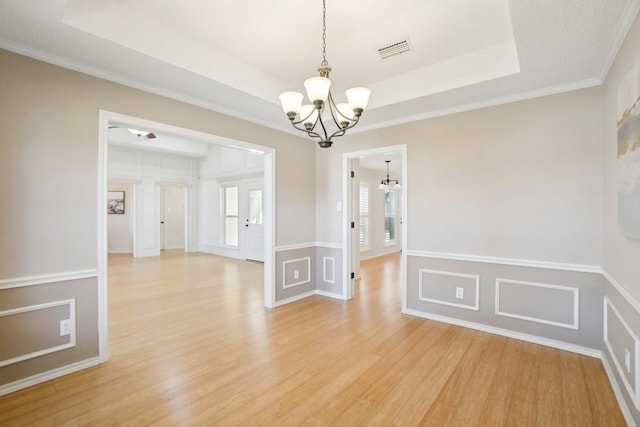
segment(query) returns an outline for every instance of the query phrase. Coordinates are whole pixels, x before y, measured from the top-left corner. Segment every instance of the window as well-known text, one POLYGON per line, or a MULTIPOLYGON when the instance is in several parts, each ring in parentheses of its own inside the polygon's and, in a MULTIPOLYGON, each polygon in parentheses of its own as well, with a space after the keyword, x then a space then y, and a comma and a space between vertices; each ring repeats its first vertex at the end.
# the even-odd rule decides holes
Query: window
POLYGON ((384 191, 384 242, 385 246, 388 246, 396 244, 396 204, 395 191, 388 189, 384 191))
POLYGON ((238 186, 231 186, 229 187, 224 187, 224 217, 225 223, 224 244, 227 246, 232 246, 237 247, 238 245, 239 225, 238 210, 238 186))
POLYGON ((360 187, 360 208, 359 233, 360 249, 365 250, 370 248, 369 231, 369 188, 367 184, 361 182, 360 187))

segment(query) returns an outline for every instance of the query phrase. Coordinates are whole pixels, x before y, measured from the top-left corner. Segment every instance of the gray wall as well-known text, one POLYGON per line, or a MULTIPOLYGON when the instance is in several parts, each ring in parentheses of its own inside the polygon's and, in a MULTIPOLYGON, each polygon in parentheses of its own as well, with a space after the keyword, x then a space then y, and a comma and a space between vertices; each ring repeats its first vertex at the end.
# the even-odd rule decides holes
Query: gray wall
POLYGON ((418 315, 426 313, 464 321, 486 326, 552 340, 568 344, 567 348, 588 354, 596 354, 602 343, 602 315, 603 279, 601 274, 490 263, 431 258, 409 255, 408 260, 408 309, 418 315), (463 298, 456 298, 456 288, 463 288, 463 298))
POLYGON ((607 76, 603 88, 604 181, 604 254, 603 269, 607 278, 605 292, 607 297, 608 317, 604 333, 606 346, 604 353, 619 387, 636 424, 640 426, 640 355, 640 286, 640 240, 634 240, 623 235, 618 228, 617 213, 617 117, 616 104, 619 84, 636 61, 640 61, 640 16, 637 16, 607 76), (625 365, 624 349, 628 350, 631 363, 628 370, 625 365))

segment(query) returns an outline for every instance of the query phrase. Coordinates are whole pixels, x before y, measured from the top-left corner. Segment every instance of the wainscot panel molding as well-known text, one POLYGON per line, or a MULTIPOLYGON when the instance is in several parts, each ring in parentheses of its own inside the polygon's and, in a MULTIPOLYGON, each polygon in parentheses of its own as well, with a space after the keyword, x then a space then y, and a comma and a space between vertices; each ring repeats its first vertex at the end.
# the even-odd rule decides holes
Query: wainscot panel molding
POLYGON ((611 284, 622 296, 639 314, 640 312, 640 302, 631 294, 626 286, 619 282, 611 275, 604 269, 602 272, 603 275, 611 284))
POLYGON ((524 341, 545 346, 601 359, 603 353, 599 350, 569 343, 505 329, 499 328, 477 323, 435 314, 428 313, 408 308, 406 313, 415 316, 445 323, 468 328, 524 341))
POLYGON ((612 387, 613 391, 622 413, 628 426, 632 427, 636 426, 631 411, 624 398, 624 394, 617 381, 614 373, 613 369, 608 361, 607 357, 602 357, 601 360, 609 381, 612 387))
POLYGON ((326 257, 326 255, 323 259, 323 281, 329 283, 335 283, 335 258, 331 257, 326 257))
POLYGON ((628 393, 637 409, 640 410, 640 339, 634 332, 626 321, 606 295, 604 298, 604 340, 605 346, 614 365, 628 393), (626 337, 615 337, 616 333, 626 332, 626 337), (615 331, 615 326, 621 326, 623 331, 615 331), (612 323, 618 323, 618 325, 612 325, 612 323))
POLYGON ((97 366, 100 362, 99 357, 95 357, 69 365, 31 376, 8 384, 0 385, 0 397, 32 386, 48 381, 92 367, 97 366))
MULTIPOLYGON (((302 258, 288 260, 283 262, 283 273, 282 288, 285 289, 306 284, 311 282, 311 257, 304 257, 302 258), (296 277, 292 274, 287 275, 288 268, 288 264, 302 263, 306 261, 306 277, 296 277), (287 277, 293 277, 294 282, 287 283, 287 277)), ((299 272, 301 270, 295 270, 299 272)))
POLYGON ((577 330, 579 329, 579 288, 573 287, 504 279, 497 278, 495 284, 495 314, 499 316, 503 316, 560 327, 577 330), (548 302, 544 305, 536 304, 528 304, 532 301, 525 301, 527 309, 540 311, 541 308, 548 308, 549 305, 557 299, 550 295, 544 295, 545 292, 552 294, 560 292, 566 292, 571 300, 568 306, 559 311, 565 313, 573 312, 572 321, 573 322, 569 323, 542 317, 545 313, 539 313, 539 317, 533 316, 530 312, 526 314, 507 311, 501 308, 501 297, 503 285, 519 286, 540 289, 540 299, 548 302))
MULTIPOLYGON (((58 307, 69 306, 69 312, 68 316, 63 316, 69 319, 70 323, 70 329, 68 338, 68 342, 44 348, 27 353, 8 358, 4 360, 0 360, 0 367, 6 366, 45 355, 75 347, 76 345, 76 299, 70 299, 66 300, 56 301, 46 303, 21 307, 0 311, 0 323, 4 317, 20 315, 46 310, 58 307)), ((55 323, 53 327, 56 338, 60 338, 59 334, 59 329, 55 323)), ((21 334, 28 331, 21 330, 21 334)), ((40 332, 44 333, 39 326, 40 332)))
POLYGON ((557 263, 544 261, 509 258, 450 253, 410 250, 407 250, 407 256, 454 260, 507 265, 526 267, 533 267, 549 269, 571 271, 593 273, 602 273, 602 268, 597 266, 563 263, 557 263))
MULTIPOLYGON (((480 285, 480 276, 476 275, 465 274, 427 269, 419 269, 418 273, 419 299, 423 301, 465 309, 479 311, 480 285), (463 280, 472 281, 471 285, 474 289, 473 304, 464 304, 463 301, 469 298, 464 298, 459 302, 455 302, 439 298, 425 296, 425 289, 426 281, 425 274, 435 276, 452 277, 461 279, 460 283, 455 283, 455 286, 449 284, 450 290, 450 296, 453 301, 456 297, 456 288, 461 288, 468 291, 469 286, 463 284, 463 280)), ((443 284, 432 283, 428 288, 443 287, 443 284)))
POLYGON ((96 278, 98 275, 97 269, 90 269, 88 270, 82 270, 34 276, 27 276, 16 278, 6 279, 0 280, 0 290, 7 289, 38 285, 45 285, 51 283, 55 283, 90 278, 96 278))

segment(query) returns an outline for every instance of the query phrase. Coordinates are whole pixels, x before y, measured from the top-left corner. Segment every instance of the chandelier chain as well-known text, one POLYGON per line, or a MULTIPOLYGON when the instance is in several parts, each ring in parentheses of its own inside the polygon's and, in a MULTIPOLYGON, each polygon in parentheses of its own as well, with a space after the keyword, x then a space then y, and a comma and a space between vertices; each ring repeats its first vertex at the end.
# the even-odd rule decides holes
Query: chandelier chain
POLYGON ((326 59, 326 2, 327 1, 323 0, 323 60, 321 64, 323 66, 329 65, 326 59))

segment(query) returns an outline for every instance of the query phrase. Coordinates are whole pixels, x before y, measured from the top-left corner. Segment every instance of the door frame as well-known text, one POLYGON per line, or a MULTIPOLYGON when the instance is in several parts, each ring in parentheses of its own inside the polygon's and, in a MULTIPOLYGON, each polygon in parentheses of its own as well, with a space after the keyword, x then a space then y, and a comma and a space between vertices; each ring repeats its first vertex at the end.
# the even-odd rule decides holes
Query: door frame
POLYGON ((146 128, 181 136, 185 138, 263 154, 264 168, 263 174, 264 178, 263 196, 265 261, 264 262, 264 307, 271 308, 276 307, 275 294, 275 190, 276 186, 275 177, 275 168, 276 154, 275 149, 243 141, 233 139, 122 114, 106 110, 98 110, 98 148, 97 235, 98 285, 98 350, 100 364, 109 360, 108 333, 108 288, 107 271, 108 265, 106 196, 108 185, 108 131, 110 123, 130 126, 134 128, 146 128))
POLYGON ((408 186, 407 159, 407 144, 396 145, 347 153, 343 154, 342 182, 343 186, 343 199, 342 203, 343 209, 343 228, 342 232, 343 242, 343 283, 342 298, 346 300, 352 299, 354 295, 354 285, 355 279, 351 279, 351 272, 354 272, 354 252, 360 248, 355 248, 354 237, 357 228, 351 229, 350 224, 354 217, 353 201, 356 196, 353 189, 353 180, 350 175, 352 160, 388 154, 400 154, 402 165, 401 214, 402 222, 401 229, 402 235, 401 252, 401 312, 406 314, 407 310, 407 237, 408 216, 407 211, 407 190, 408 186))

